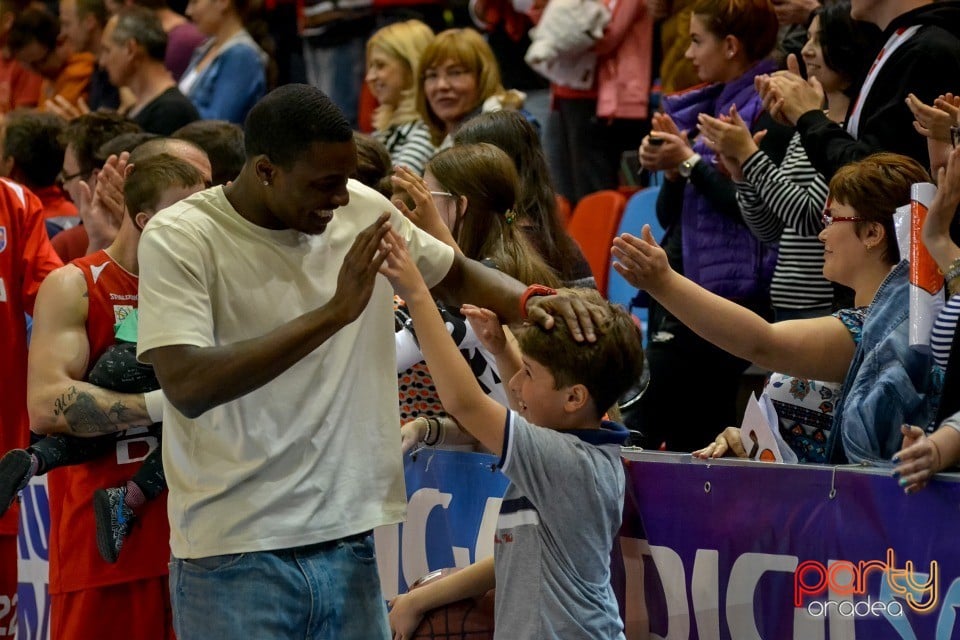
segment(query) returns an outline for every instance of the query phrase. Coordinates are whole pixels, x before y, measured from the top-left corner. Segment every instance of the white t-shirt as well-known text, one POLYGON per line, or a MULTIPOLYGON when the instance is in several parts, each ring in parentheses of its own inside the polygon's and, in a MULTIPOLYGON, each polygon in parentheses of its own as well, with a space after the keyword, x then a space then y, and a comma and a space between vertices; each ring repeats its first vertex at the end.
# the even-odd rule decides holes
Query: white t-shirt
MULTIPOLYGON (((229 553, 288 548, 340 538, 404 519, 406 500, 399 443, 392 289, 385 277, 379 275, 370 301, 361 316, 274 380, 247 395, 214 408, 191 420, 166 403, 163 433, 164 467, 170 491, 168 503, 172 553, 179 558, 198 558, 229 553)), ((311 236, 292 230, 275 231, 256 226, 238 214, 218 187, 195 194, 156 215, 140 238, 140 318, 138 354, 169 345, 219 346, 262 336, 281 325, 328 302, 335 293, 340 266, 356 235, 385 211, 392 211, 391 224, 404 238, 428 285, 439 283, 453 263, 453 250, 413 226, 381 195, 351 179, 349 205, 338 209, 323 235, 311 236)))

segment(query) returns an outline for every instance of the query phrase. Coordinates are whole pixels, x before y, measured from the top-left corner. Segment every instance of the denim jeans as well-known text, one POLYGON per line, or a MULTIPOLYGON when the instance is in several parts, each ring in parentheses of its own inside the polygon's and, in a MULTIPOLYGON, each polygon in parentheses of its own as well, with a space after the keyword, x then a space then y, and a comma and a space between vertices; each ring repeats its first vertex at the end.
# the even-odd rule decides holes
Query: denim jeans
POLYGON ((372 534, 368 533, 335 541, 284 550, 232 554, 187 560, 172 558, 169 578, 175 630, 179 640, 230 640, 237 638, 352 640, 390 639, 386 608, 380 586, 372 534))
POLYGON ((353 128, 357 128, 360 95, 365 73, 365 51, 366 37, 357 37, 333 46, 316 46, 309 40, 305 40, 303 50, 305 67, 308 83, 324 92, 341 110, 353 128))

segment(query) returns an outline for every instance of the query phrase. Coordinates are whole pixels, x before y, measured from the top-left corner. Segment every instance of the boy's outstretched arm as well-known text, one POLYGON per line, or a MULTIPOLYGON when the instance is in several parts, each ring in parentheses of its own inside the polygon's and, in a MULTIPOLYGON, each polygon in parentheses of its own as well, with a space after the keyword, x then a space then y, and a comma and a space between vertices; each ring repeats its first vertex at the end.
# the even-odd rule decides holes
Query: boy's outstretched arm
POLYGON ((468 598, 481 596, 495 587, 495 571, 493 556, 475 563, 455 573, 398 596, 390 602, 389 621, 394 640, 407 640, 412 638, 424 615, 435 608, 468 598))
POLYGON ((392 249, 380 269, 391 281, 397 293, 406 301, 420 340, 420 346, 443 406, 461 425, 492 453, 501 455, 507 410, 485 394, 449 334, 436 306, 433 298, 415 264, 410 258, 402 238, 391 229, 385 239, 392 249))

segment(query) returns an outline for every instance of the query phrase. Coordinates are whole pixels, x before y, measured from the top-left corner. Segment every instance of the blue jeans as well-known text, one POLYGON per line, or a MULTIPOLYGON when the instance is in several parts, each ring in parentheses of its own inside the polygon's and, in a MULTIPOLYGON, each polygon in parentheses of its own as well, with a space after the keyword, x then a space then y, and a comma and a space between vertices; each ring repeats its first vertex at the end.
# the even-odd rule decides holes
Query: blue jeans
POLYGON ((358 124, 359 99, 365 74, 365 62, 366 56, 365 47, 367 36, 354 38, 334 46, 325 47, 315 46, 308 40, 304 42, 303 53, 308 83, 324 92, 341 110, 353 128, 356 129, 358 124))
POLYGON ((237 638, 361 640, 390 638, 386 607, 380 587, 372 534, 367 533, 334 541, 290 549, 224 555, 188 560, 172 558, 169 579, 175 631, 179 640, 230 640, 237 638))

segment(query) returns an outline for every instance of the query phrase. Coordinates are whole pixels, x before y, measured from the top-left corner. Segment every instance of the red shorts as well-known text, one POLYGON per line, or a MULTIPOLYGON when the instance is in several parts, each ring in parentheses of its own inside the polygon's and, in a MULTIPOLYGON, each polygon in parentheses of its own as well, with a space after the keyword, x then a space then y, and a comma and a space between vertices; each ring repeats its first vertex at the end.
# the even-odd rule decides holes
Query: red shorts
POLYGON ((13 635, 17 628, 17 615, 15 598, 18 586, 18 572, 17 535, 0 535, 0 636, 13 635))
POLYGON ((51 595, 50 637, 63 639, 96 638, 100 640, 127 640, 134 638, 145 640, 175 640, 167 576, 67 593, 51 595))

